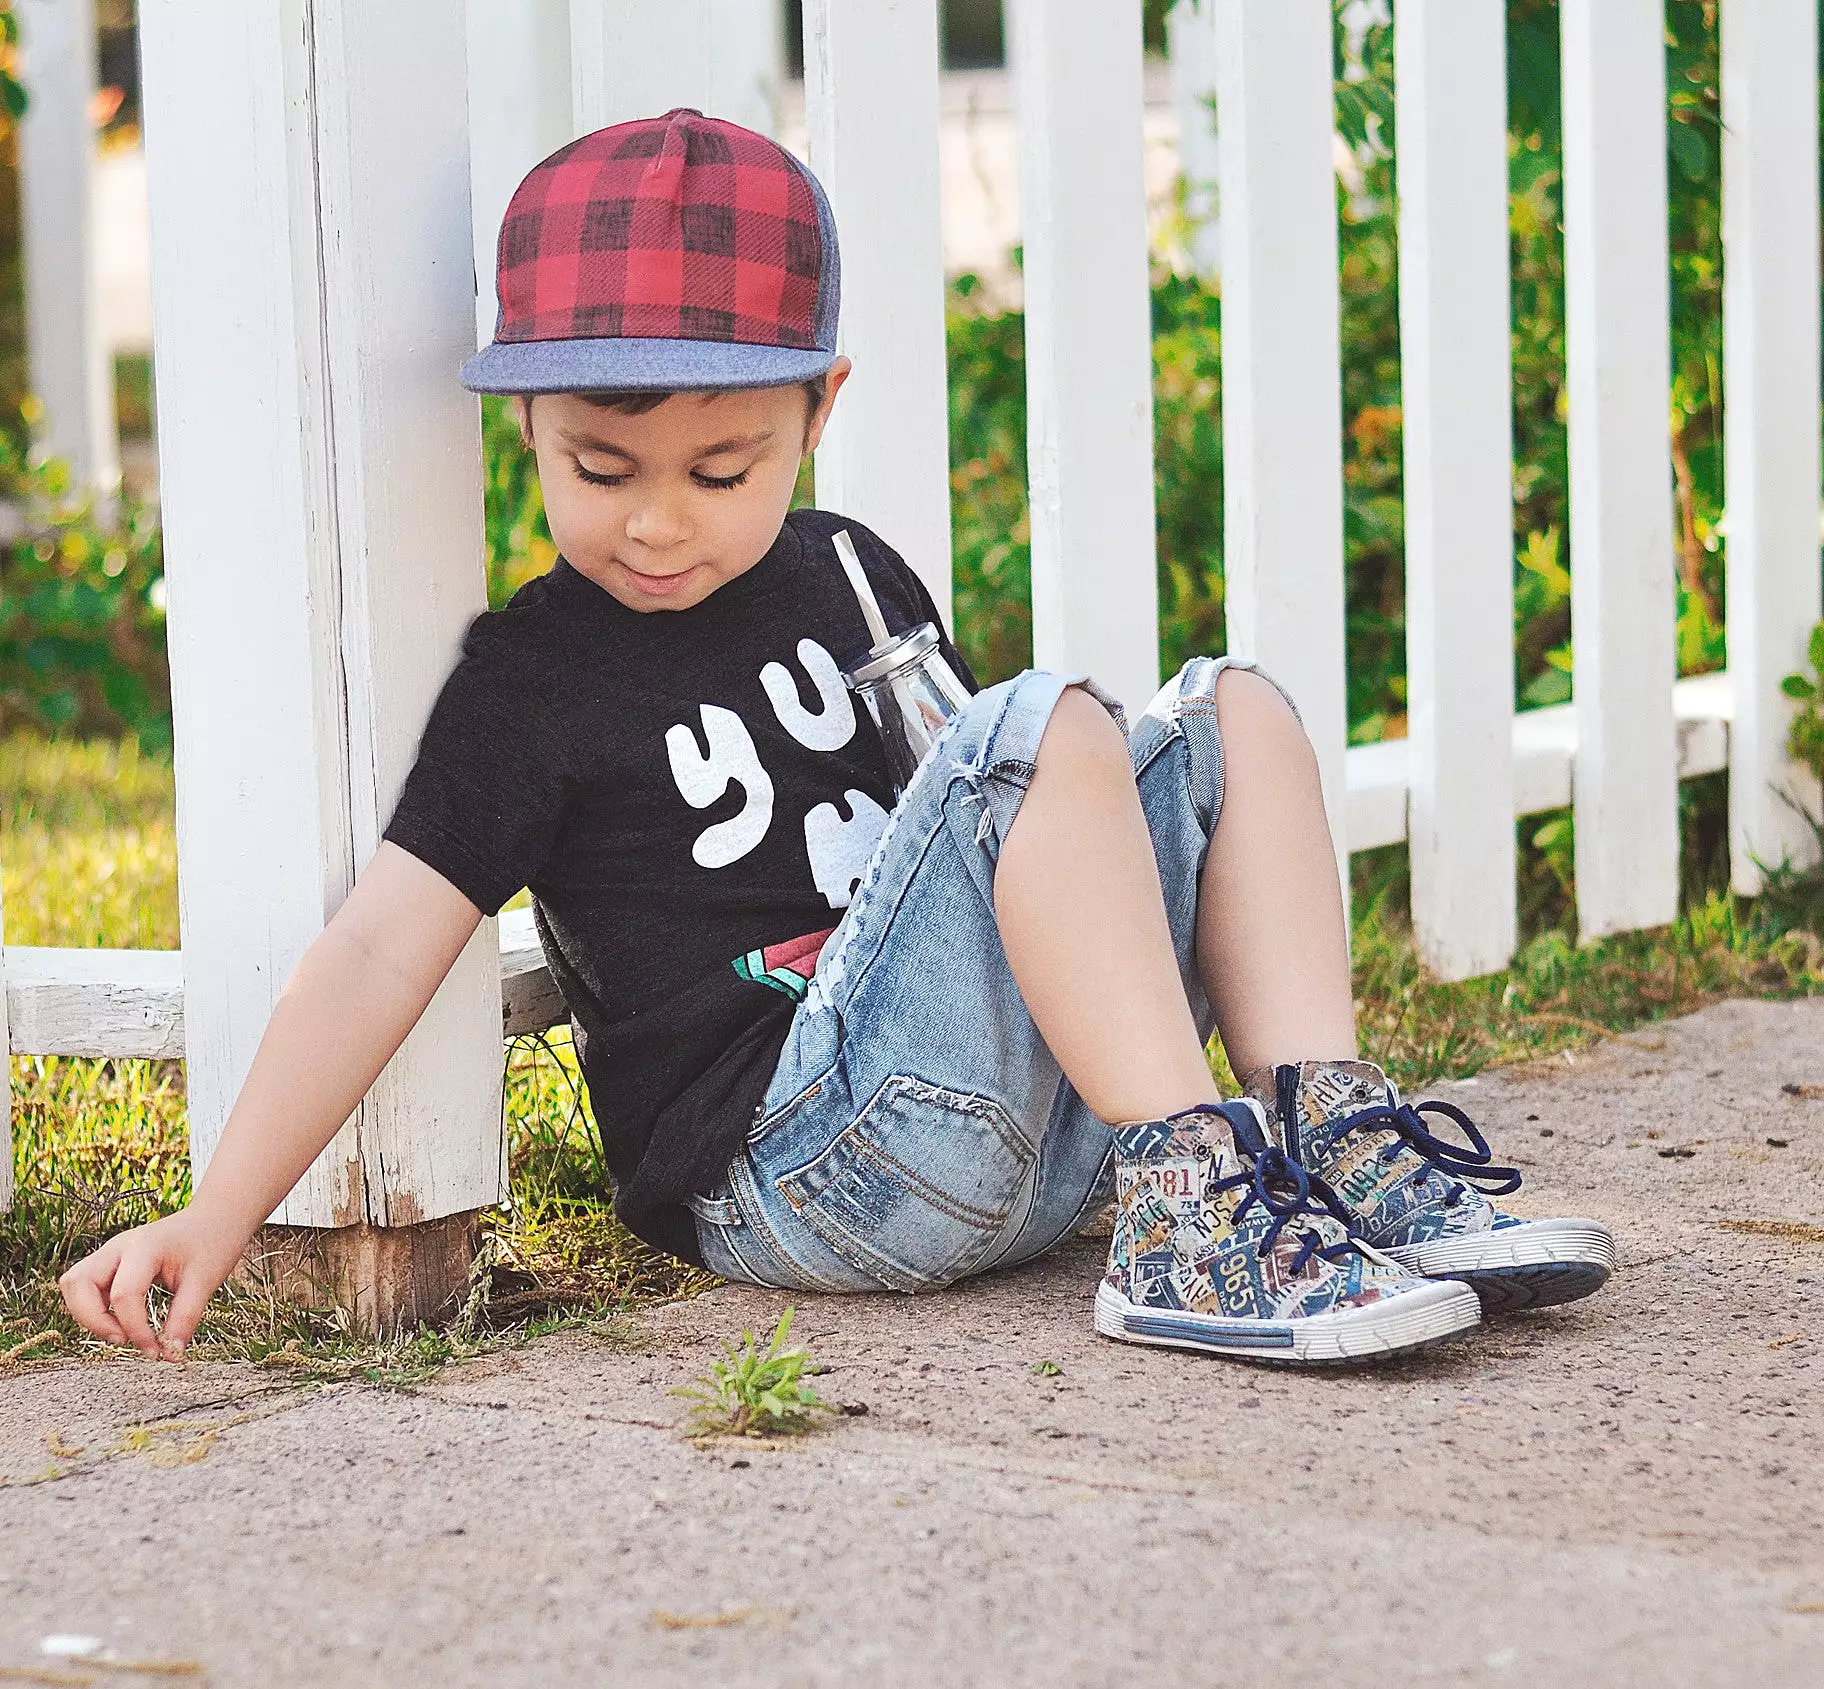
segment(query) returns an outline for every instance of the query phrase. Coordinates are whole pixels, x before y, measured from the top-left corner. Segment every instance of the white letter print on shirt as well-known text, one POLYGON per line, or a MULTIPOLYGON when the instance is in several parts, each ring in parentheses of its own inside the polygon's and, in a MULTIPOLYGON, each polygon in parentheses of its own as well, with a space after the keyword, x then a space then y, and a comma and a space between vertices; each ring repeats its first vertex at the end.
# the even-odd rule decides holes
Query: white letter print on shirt
POLYGON ((768 662, 760 673, 761 683, 780 723, 800 744, 813 751, 828 752, 842 748, 854 735, 856 723, 853 700, 834 658, 816 641, 806 638, 797 643, 797 656, 812 679, 823 705, 820 713, 812 714, 803 707, 795 678, 782 663, 768 662))
POLYGON ((774 787, 759 758, 753 739, 739 715, 720 706, 700 705, 707 755, 700 753, 694 733, 682 723, 667 730, 666 741, 673 777, 681 794, 693 808, 704 809, 717 802, 734 781, 744 787, 745 803, 738 815, 704 829, 692 846, 692 858, 700 866, 712 870, 737 862, 760 844, 769 829, 774 807, 774 787))
POLYGON ((889 814, 864 792, 849 788, 844 795, 852 817, 845 822, 834 804, 822 803, 808 813, 804 823, 806 848, 816 886, 833 910, 848 907, 888 822, 889 814))

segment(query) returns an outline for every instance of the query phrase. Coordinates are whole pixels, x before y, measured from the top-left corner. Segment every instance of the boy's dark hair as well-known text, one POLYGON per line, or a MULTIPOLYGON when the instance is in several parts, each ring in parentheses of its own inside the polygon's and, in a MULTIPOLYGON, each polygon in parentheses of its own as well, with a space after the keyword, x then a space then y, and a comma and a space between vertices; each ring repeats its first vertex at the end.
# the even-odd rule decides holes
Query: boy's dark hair
MULTIPOLYGON (((677 394, 678 390, 648 389, 583 393, 576 395, 590 405, 622 415, 637 416, 647 414, 677 394)), ((827 388, 827 374, 820 374, 801 383, 807 406, 807 422, 823 402, 827 388)), ((736 389, 691 389, 698 397, 711 398, 736 389)))

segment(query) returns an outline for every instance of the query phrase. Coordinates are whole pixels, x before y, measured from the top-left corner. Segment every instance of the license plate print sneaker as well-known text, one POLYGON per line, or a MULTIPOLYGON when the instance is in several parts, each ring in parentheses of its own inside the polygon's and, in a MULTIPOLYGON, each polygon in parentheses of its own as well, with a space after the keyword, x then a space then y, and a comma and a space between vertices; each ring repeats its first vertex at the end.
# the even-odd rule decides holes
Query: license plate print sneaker
POLYGON ((1117 1129, 1117 1214, 1107 1273, 1095 1299, 1095 1329, 1114 1339, 1282 1364, 1360 1362, 1412 1350, 1474 1328, 1480 1318, 1477 1297, 1461 1284, 1423 1279, 1351 1236, 1336 1198, 1266 1139, 1264 1111, 1250 1098, 1117 1129))
POLYGON ((1520 1171, 1495 1164, 1487 1140, 1462 1110, 1439 1100, 1405 1104, 1377 1066, 1361 1061, 1330 1061, 1281 1066, 1247 1075, 1247 1088, 1267 1106, 1270 1132, 1286 1151, 1336 1192, 1364 1240, 1410 1269, 1433 1279, 1461 1281, 1474 1289, 1487 1312, 1503 1312, 1561 1304, 1590 1295, 1605 1284, 1615 1265, 1614 1237, 1598 1222, 1575 1218, 1526 1220, 1503 1212, 1488 1199, 1519 1189, 1520 1171), (1446 1120, 1465 1141, 1436 1136, 1431 1122, 1446 1120))

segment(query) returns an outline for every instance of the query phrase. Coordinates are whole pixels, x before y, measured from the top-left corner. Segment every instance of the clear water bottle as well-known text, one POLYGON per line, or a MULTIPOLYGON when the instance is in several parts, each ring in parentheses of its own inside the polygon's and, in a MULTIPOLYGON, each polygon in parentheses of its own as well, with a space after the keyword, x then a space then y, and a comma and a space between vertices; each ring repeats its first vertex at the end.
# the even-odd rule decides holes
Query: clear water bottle
POLYGON ((881 736, 896 794, 903 791, 948 720, 968 703, 970 695, 944 657, 940 632, 934 624, 926 623, 879 644, 859 666, 843 674, 846 684, 862 698, 881 736))

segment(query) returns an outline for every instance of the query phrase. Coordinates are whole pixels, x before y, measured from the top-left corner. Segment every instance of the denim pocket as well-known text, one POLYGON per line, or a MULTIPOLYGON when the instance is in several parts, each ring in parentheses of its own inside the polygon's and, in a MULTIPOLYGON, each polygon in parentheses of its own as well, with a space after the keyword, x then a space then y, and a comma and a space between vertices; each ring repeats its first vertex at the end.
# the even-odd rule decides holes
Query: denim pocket
POLYGON ((850 1126, 810 1163, 777 1179, 777 1187, 796 1213, 829 1247, 895 1290, 914 1291, 945 1284, 968 1273, 986 1254, 1009 1221, 1037 1153, 1002 1106, 990 1099, 943 1089, 908 1075, 890 1076, 850 1126))
POLYGON ((758 1146, 792 1121, 809 1105, 822 1095, 831 1078, 834 1068, 827 1070, 806 1086, 770 1112, 763 1112, 748 1132, 746 1142, 750 1148, 758 1146))

